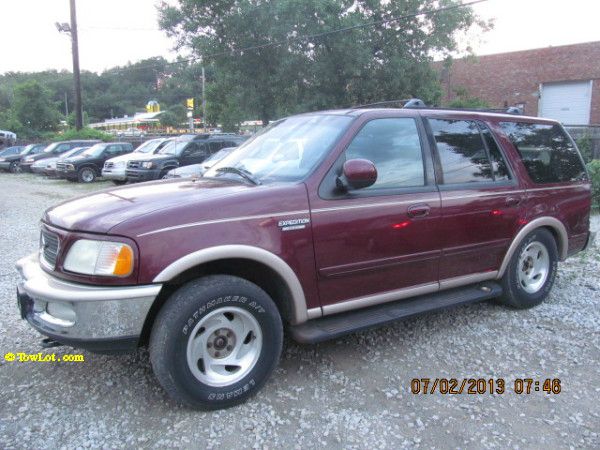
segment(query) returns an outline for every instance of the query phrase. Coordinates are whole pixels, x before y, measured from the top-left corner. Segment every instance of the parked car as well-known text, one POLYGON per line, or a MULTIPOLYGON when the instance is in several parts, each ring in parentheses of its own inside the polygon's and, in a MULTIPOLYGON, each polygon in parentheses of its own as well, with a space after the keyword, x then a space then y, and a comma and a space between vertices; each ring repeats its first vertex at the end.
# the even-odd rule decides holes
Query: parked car
POLYGON ((5 168, 2 166, 6 165, 6 167, 10 169, 10 161, 12 158, 17 157, 23 150, 25 146, 11 146, 13 147, 8 147, 0 150, 0 168, 5 168))
POLYGON ((73 149, 66 152, 58 157, 50 158, 43 159, 34 163, 32 166, 32 171, 35 173, 42 173, 50 178, 58 178, 56 167, 59 160, 70 157, 79 155, 90 147, 86 146, 84 147, 77 147, 73 149))
POLYGON ((70 141, 55 142, 49 145, 40 153, 33 155, 29 155, 21 159, 20 164, 21 170, 25 172, 31 172, 31 167, 33 163, 42 159, 53 157, 56 157, 76 147, 91 146, 101 141, 98 140, 74 140, 70 141))
POLYGON ((91 183, 100 175, 105 161, 113 157, 128 154, 133 151, 133 147, 131 143, 110 142, 108 143, 100 143, 96 144, 79 154, 57 161, 57 165, 56 169, 58 177, 73 181, 78 181, 84 183, 91 183))
POLYGON ((127 162, 131 160, 142 160, 148 155, 155 154, 167 144, 173 140, 168 138, 159 138, 146 141, 136 148, 132 153, 112 158, 106 161, 102 170, 102 177, 112 181, 118 185, 123 184, 127 181, 126 170, 127 162))
POLYGON ((284 325, 292 338, 305 343, 318 342, 436 309, 495 298, 513 308, 529 308, 544 302, 553 286, 559 262, 589 247, 594 237, 590 230, 591 184, 576 145, 558 121, 505 114, 420 108, 356 109, 312 113, 286 118, 271 124, 197 180, 174 180, 121 187, 65 202, 46 211, 42 218, 40 251, 19 261, 18 299, 22 317, 45 336, 68 345, 99 350, 125 350, 148 344, 151 364, 158 381, 173 399, 195 408, 216 409, 241 403, 259 390, 276 367, 282 347, 284 325))
POLYGON ((127 180, 131 182, 147 181, 166 178, 168 171, 177 167, 200 163, 212 154, 225 147, 238 147, 246 138, 239 136, 227 134, 200 134, 198 135, 183 135, 175 139, 154 155, 150 155, 146 158, 129 161, 126 169, 127 180))
POLYGON ((31 144, 24 147, 19 153, 15 153, 10 155, 0 155, 0 169, 8 171, 12 173, 17 173, 21 171, 19 162, 21 158, 39 153, 45 148, 46 144, 31 144))
POLYGON ((215 164, 230 154, 237 147, 227 147, 222 149, 205 159, 203 163, 190 165, 176 168, 169 171, 167 174, 166 178, 176 178, 199 177, 201 176, 215 164))
POLYGON ((117 130, 115 134, 119 137, 143 137, 147 134, 144 131, 133 127, 131 127, 125 130, 117 130))

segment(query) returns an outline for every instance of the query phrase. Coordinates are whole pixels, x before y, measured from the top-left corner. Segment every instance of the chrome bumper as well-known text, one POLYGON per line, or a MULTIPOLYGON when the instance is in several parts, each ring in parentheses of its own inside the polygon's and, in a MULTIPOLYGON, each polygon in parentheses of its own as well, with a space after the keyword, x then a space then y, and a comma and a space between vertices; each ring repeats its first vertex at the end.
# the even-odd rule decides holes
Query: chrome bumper
POLYGON ((101 173, 102 177, 107 179, 110 180, 125 181, 127 180, 126 169, 125 167, 121 168, 112 168, 108 170, 103 169, 101 173))
POLYGON ((78 347, 88 347, 93 349, 94 345, 86 345, 86 343, 98 344, 105 342, 109 351, 111 342, 120 342, 137 343, 150 307, 161 290, 162 284, 157 284, 129 287, 112 287, 90 286, 63 281, 48 274, 40 267, 37 252, 18 261, 16 267, 22 278, 17 287, 18 301, 22 318, 26 319, 34 328, 43 334, 61 342, 78 347))

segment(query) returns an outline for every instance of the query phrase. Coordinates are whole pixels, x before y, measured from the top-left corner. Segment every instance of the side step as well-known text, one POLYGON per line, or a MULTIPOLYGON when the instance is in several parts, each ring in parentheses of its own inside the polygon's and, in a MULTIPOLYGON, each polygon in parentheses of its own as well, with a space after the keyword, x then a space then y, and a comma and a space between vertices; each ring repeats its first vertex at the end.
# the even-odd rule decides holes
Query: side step
POLYGON ((502 295, 502 288, 497 282, 490 281, 468 286, 388 303, 311 320, 303 324, 289 327, 292 338, 301 343, 316 343, 340 337, 358 331, 378 326, 426 312, 443 309, 464 304, 477 302, 494 298, 502 295))

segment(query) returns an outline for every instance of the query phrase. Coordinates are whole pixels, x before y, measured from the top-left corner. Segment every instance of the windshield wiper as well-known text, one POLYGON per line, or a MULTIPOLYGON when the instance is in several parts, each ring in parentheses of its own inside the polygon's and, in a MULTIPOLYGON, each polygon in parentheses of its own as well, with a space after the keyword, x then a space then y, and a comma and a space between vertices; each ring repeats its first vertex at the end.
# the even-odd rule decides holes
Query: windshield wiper
POLYGON ((259 185, 262 183, 258 179, 253 176, 249 171, 235 167, 221 167, 216 169, 216 172, 227 173, 231 173, 236 174, 249 181, 255 185, 259 185))

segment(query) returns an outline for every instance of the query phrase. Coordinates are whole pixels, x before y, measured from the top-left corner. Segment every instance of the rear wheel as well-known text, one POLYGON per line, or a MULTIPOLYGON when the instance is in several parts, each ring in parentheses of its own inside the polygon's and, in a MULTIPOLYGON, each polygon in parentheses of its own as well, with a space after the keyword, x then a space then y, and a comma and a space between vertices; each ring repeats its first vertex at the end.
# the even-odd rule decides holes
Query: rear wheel
POLYGON ((533 307, 543 302, 548 295, 553 285, 556 276, 558 263, 558 252, 556 242, 552 234, 547 229, 538 229, 528 234, 512 257, 502 281, 504 293, 502 299, 503 303, 515 308, 522 309, 533 307))
POLYGON ((89 183, 93 182, 96 178, 96 174, 95 170, 91 167, 84 167, 78 170, 78 181, 84 183, 89 183))
POLYGON ((173 293, 159 312, 152 329, 149 346, 151 363, 157 379, 168 394, 176 401, 198 409, 219 409, 242 403, 257 392, 267 380, 277 364, 281 353, 283 334, 281 318, 275 305, 269 296, 255 284, 241 278, 225 275, 213 275, 189 282, 173 293))

